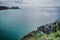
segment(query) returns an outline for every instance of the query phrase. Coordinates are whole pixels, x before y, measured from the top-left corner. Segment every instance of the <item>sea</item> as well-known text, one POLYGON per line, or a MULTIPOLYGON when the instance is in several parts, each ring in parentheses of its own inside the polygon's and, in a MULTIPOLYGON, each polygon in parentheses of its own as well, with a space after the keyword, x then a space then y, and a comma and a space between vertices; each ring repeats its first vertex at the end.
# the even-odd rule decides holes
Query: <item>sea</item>
POLYGON ((0 40, 20 40, 26 35, 30 32, 34 30, 37 30, 37 27, 41 27, 39 26, 43 25, 55 22, 59 17, 60 16, 58 16, 60 12, 59 12, 58 8, 22 8, 20 9, 12 9, 4 10, 0 10, 0 40))

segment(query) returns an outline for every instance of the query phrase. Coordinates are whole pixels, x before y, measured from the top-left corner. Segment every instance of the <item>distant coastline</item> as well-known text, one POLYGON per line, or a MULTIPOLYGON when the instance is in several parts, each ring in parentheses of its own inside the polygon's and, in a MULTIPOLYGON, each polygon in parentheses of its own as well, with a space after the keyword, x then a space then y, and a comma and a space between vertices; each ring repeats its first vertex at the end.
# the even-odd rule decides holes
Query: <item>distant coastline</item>
POLYGON ((13 7, 14 6, 10 7, 4 6, 0 6, 0 10, 12 9, 22 9, 18 7, 19 6, 13 7))

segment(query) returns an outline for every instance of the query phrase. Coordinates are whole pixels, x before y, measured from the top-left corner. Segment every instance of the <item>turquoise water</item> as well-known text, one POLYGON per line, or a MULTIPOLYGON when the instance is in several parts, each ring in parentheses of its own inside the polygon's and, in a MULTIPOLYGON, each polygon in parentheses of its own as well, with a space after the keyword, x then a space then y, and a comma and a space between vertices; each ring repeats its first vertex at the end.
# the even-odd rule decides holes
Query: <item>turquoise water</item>
POLYGON ((33 30, 36 30, 38 26, 39 27, 41 25, 46 24, 52 22, 54 22, 57 18, 57 12, 55 11, 56 9, 51 8, 53 9, 41 9, 43 8, 40 9, 36 8, 38 9, 30 8, 24 8, 22 9, 18 9, 14 10, 8 9, 10 10, 4 10, 0 11, 0 36, 1 40, 17 40, 18 38, 18 40, 22 38, 22 37, 33 30))

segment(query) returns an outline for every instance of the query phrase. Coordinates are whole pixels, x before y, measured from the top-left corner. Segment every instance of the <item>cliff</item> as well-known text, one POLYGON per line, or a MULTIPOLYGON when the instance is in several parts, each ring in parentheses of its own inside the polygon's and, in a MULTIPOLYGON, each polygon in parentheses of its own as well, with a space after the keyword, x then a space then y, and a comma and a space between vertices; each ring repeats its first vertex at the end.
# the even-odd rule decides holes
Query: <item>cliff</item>
POLYGON ((37 31, 41 31, 46 34, 48 34, 58 31, 56 30, 60 30, 60 20, 56 21, 56 22, 44 25, 41 26, 37 28, 37 31))
POLYGON ((43 25, 39 27, 38 27, 36 31, 33 31, 29 33, 22 38, 22 40, 60 40, 60 20, 57 21, 49 24, 47 24, 43 25))

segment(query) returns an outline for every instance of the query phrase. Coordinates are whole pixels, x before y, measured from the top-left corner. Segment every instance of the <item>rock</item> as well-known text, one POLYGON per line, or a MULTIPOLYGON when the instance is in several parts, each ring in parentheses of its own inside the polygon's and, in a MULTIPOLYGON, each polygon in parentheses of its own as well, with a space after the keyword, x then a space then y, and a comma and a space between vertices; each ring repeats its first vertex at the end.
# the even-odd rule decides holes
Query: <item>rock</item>
POLYGON ((60 20, 58 21, 56 21, 56 22, 44 25, 41 26, 37 28, 37 31, 41 31, 46 34, 48 34, 58 31, 56 30, 60 30, 60 20))

